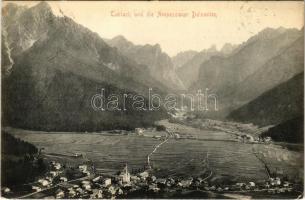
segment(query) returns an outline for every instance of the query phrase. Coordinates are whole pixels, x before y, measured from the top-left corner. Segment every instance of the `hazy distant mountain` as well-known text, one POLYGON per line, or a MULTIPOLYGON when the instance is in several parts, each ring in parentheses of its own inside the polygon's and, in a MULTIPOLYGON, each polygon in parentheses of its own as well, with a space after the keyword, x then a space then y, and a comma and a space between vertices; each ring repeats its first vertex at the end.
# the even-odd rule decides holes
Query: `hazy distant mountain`
POLYGON ((185 88, 183 84, 179 78, 176 74, 173 64, 170 57, 164 52, 162 50, 159 44, 153 45, 145 44, 147 45, 135 45, 122 36, 117 36, 110 40, 106 40, 109 45, 118 49, 118 51, 130 59, 135 61, 139 64, 146 65, 149 70, 151 75, 157 80, 173 89, 177 90, 185 88))
POLYGON ((184 84, 186 88, 190 88, 189 87, 192 83, 196 82, 198 78, 198 74, 200 66, 203 62, 209 59, 213 56, 218 55, 220 55, 215 46, 215 44, 208 49, 202 51, 193 56, 193 58, 191 59, 179 68, 176 70, 178 75, 184 84))
POLYGON ((228 97, 232 99, 232 103, 241 104, 249 101, 275 86, 288 80, 300 72, 304 71, 304 39, 302 35, 301 37, 294 42, 288 47, 284 49, 280 54, 272 58, 268 61, 260 68, 255 72, 248 77, 243 81, 234 89, 236 92, 232 91, 228 91, 229 95, 228 97))
MULTIPOLYGON (((266 28, 239 46, 229 56, 215 56, 203 63, 200 68, 198 81, 193 84, 189 90, 196 91, 199 89, 209 88, 212 92, 217 94, 218 98, 218 106, 220 110, 219 114, 224 115, 255 98, 259 95, 299 72, 299 65, 304 58, 297 55, 290 59, 289 56, 282 59, 286 60, 286 64, 291 66, 290 72, 286 74, 285 70, 289 68, 289 66, 282 65, 281 70, 267 78, 269 74, 264 72, 267 65, 271 68, 275 69, 277 66, 270 67, 272 63, 271 59, 274 58, 273 62, 277 59, 276 56, 280 56, 286 50, 293 48, 299 49, 299 47, 293 47, 294 42, 303 35, 303 32, 296 29, 288 29, 280 28, 276 29, 266 28), (242 82, 252 78, 253 75, 255 79, 249 84, 242 82), (246 89, 250 87, 257 87, 257 90, 246 89), (262 74, 265 76, 255 75, 256 71, 258 74, 262 74), (260 81, 261 81, 267 85, 259 84, 260 81), (268 81, 268 79, 274 79, 274 81, 268 81), (292 61, 297 58, 299 61, 292 61), (277 77, 276 74, 280 74, 282 75, 277 77), (239 93, 240 88, 243 92, 239 93)), ((302 51, 298 50, 296 54, 302 51)))
POLYGON ((220 52, 224 54, 222 55, 228 55, 234 52, 238 47, 238 45, 233 45, 229 43, 225 43, 223 47, 221 48, 220 52))
MULTIPOLYGON (((192 56, 193 52, 191 53, 192 57, 185 62, 180 66, 176 69, 178 74, 180 78, 183 82, 186 87, 188 88, 194 83, 198 80, 199 76, 198 77, 199 71, 199 67, 200 69, 201 64, 210 59, 211 57, 216 56, 221 56, 225 57, 228 56, 237 50, 240 47, 237 45, 233 45, 229 43, 226 43, 220 50, 220 51, 217 50, 215 45, 213 45, 208 49, 203 50, 200 52, 193 55, 192 56)), ((182 55, 178 54, 176 57, 172 58, 177 60, 177 59, 184 56, 184 52, 182 52, 182 55)), ((186 52, 187 56, 189 51, 186 52)))
POLYGON ((286 48, 287 48, 302 35, 302 32, 296 29, 286 29, 282 28, 276 29, 267 28, 251 38, 244 44, 242 44, 238 51, 227 57, 219 56, 215 56, 202 64, 200 68, 198 81, 192 86, 193 89, 204 88, 209 88, 219 92, 217 94, 223 96, 228 91, 233 91, 238 84, 250 75, 257 71, 261 67, 270 59, 282 52, 286 48))
POLYGON ((280 123, 303 115, 304 105, 304 73, 302 72, 287 81, 264 93, 257 98, 234 111, 229 114, 227 118, 232 120, 244 122, 257 124, 262 126, 267 125, 275 125, 280 123))
POLYGON ((174 65, 174 67, 176 70, 182 66, 187 62, 193 58, 198 52, 197 51, 189 50, 187 51, 179 52, 178 54, 173 57, 172 56, 172 61, 174 65))
MULTIPOLYGON (((3 97, 2 104, 4 108, 5 122, 13 126, 31 129, 58 130, 94 130, 118 128, 131 128, 138 126, 151 124, 153 120, 166 115, 163 111, 157 112, 135 112, 131 111, 132 102, 128 101, 126 107, 130 110, 125 112, 100 112, 93 111, 90 104, 91 98, 94 94, 99 93, 101 88, 106 88, 106 97, 112 93, 121 94, 125 93, 140 94, 147 97, 149 87, 162 95, 166 87, 150 76, 148 68, 138 64, 122 55, 115 49, 107 45, 97 34, 78 24, 68 17, 56 17, 47 3, 43 2, 31 8, 27 9, 22 8, 12 23, 7 23, 11 15, 10 10, 18 10, 15 5, 11 4, 3 8, 4 12, 5 30, 1 30, 7 34, 6 41, 10 49, 17 49, 11 52, 14 63, 10 74, 2 80, 3 97)), ((119 102, 122 108, 122 98, 119 102)))

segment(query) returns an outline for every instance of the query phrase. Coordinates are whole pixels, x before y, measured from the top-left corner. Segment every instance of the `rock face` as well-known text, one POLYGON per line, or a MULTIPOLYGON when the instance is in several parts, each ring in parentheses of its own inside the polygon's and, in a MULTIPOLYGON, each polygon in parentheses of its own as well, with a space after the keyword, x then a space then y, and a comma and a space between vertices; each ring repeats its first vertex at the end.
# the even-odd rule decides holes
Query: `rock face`
POLYGON ((270 125, 275 125, 291 119, 296 118, 303 115, 303 111, 304 107, 303 103, 304 99, 304 73, 302 72, 287 81, 264 93, 260 96, 252 101, 237 109, 230 113, 227 118, 232 120, 250 123, 250 122, 261 126, 270 125))
POLYGON ((118 36, 110 40, 106 40, 109 45, 118 49, 118 51, 128 58, 135 61, 139 64, 147 66, 152 77, 153 77, 160 82, 167 86, 173 90, 180 90, 185 88, 182 82, 176 74, 174 68, 173 64, 170 57, 165 53, 163 52, 159 44, 153 45, 145 44, 147 45, 135 45, 122 36, 118 36))
POLYGON ((215 45, 213 45, 209 48, 201 51, 201 52, 188 51, 182 52, 173 57, 173 63, 175 64, 177 73, 180 78, 183 82, 187 89, 195 83, 196 83, 199 77, 199 71, 201 64, 207 61, 213 57, 214 56, 221 56, 226 57, 238 50, 239 46, 237 45, 233 45, 229 43, 226 43, 219 51, 217 50, 215 45))
POLYGON ((199 77, 198 74, 200 66, 204 61, 208 60, 213 56, 218 55, 221 53, 216 50, 215 46, 213 46, 206 50, 204 50, 202 51, 193 56, 193 58, 191 59, 179 68, 177 69, 177 73, 180 78, 184 84, 186 88, 188 88, 195 82, 196 82, 199 77))
POLYGON ((1 46, 1 72, 2 76, 6 76, 5 75, 10 73, 11 70, 14 63, 14 62, 11 56, 11 49, 10 49, 6 39, 6 37, 3 33, 2 35, 1 46))
POLYGON ((237 50, 238 45, 233 45, 229 43, 228 43, 224 44, 224 45, 220 51, 223 55, 228 55, 232 53, 237 50))
MULTIPOLYGON (((5 124, 21 128, 45 130, 65 130, 70 131, 110 129, 115 128, 123 128, 130 129, 139 126, 147 126, 155 120, 165 116, 165 111, 140 113, 132 110, 132 101, 126 101, 127 111, 107 112, 97 112, 92 109, 90 102, 93 95, 100 92, 101 88, 105 89, 107 98, 112 92, 121 95, 125 93, 140 94, 147 98, 148 87, 161 94, 165 93, 164 86, 148 74, 149 69, 136 63, 122 55, 115 49, 107 45, 97 34, 78 24, 68 17, 56 17, 47 3, 43 2, 31 8, 16 7, 13 3, 3 8, 5 25, 2 33, 7 35, 6 40, 8 48, 12 49, 11 54, 14 64, 9 74, 2 79, 3 99, 2 104, 5 124), (10 16, 14 17, 14 21, 10 22, 10 16), (148 116, 143 119, 143 115, 148 116)), ((122 100, 118 100, 118 105, 122 108, 122 100)))
POLYGON ((49 30, 50 20, 54 17, 51 8, 47 3, 43 2, 31 8, 21 7, 16 5, 12 3, 8 4, 7 6, 3 8, 3 26, 4 30, 2 31, 6 37, 5 38, 10 45, 9 45, 12 50, 13 57, 19 54, 28 49, 39 39, 46 36, 47 31, 49 30))
POLYGON ((179 53, 173 57, 172 56, 172 60, 174 67, 176 70, 181 67, 190 60, 199 52, 196 51, 191 50, 187 51, 184 51, 179 53))

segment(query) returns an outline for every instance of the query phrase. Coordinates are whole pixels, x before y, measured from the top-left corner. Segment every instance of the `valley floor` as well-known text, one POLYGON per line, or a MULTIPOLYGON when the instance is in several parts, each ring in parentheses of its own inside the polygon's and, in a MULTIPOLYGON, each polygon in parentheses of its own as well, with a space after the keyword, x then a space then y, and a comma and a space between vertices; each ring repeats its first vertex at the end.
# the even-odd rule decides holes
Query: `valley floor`
MULTIPOLYGON (((157 122, 166 128, 165 131, 145 130, 141 133, 119 131, 115 134, 107 132, 93 133, 53 133, 29 131, 10 128, 5 128, 8 132, 21 139, 32 143, 43 150, 43 156, 45 160, 59 163, 64 167, 57 176, 62 177, 69 177, 63 182, 54 182, 49 181, 49 185, 41 187, 42 191, 35 192, 31 189, 27 192, 22 192, 23 196, 31 198, 40 198, 50 195, 55 197, 62 191, 65 198, 70 198, 68 188, 75 186, 73 191, 81 197, 85 198, 101 190, 105 198, 111 197, 132 198, 236 198, 244 197, 269 198, 295 198, 302 194, 303 182, 303 152, 295 152, 276 144, 256 141, 255 136, 253 141, 248 139, 240 139, 240 134, 236 134, 236 130, 227 131, 213 128, 195 128, 184 123, 172 123, 167 120, 157 122), (127 163, 132 179, 129 186, 119 182, 118 172, 122 170, 127 163), (89 175, 82 172, 79 178, 74 175, 79 173, 79 167, 85 164, 91 169, 89 175), (108 178, 112 179, 112 185, 105 186, 104 181, 108 178), (84 188, 84 180, 89 182, 90 189, 84 188), (111 194, 111 186, 115 189, 115 193, 111 194), (99 176, 103 177, 98 181, 93 180, 99 176), (147 177, 143 178, 143 173, 148 173, 147 177), (72 181, 70 185, 65 182, 72 181)), ((225 126, 227 130, 231 126, 225 126)))

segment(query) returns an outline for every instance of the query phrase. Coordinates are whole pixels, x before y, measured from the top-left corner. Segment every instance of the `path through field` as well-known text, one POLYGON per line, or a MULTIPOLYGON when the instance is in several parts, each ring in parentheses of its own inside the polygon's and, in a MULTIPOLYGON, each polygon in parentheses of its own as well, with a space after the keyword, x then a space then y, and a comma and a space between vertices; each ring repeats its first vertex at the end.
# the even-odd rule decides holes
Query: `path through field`
MULTIPOLYGON (((263 156, 259 159, 264 159, 271 169, 275 169, 296 177, 302 177, 302 154, 297 152, 292 152, 275 145, 251 144, 236 142, 232 135, 220 131, 202 130, 179 124, 175 124, 165 121, 163 122, 169 133, 155 131, 145 132, 144 136, 139 136, 134 134, 128 135, 115 135, 107 133, 45 133, 11 129, 10 132, 16 136, 37 146, 44 149, 45 153, 62 154, 80 153, 93 162, 98 172, 112 174, 122 170, 127 162, 130 170, 143 168, 147 165, 152 166, 158 177, 164 177, 173 176, 182 178, 191 176, 195 177, 204 174, 208 174, 210 169, 213 173, 212 178, 225 179, 233 181, 252 181, 268 179, 265 166, 255 155, 263 156), (156 135, 162 136, 163 140, 152 138, 156 135), (180 134, 179 139, 175 139, 174 134, 180 134), (208 168, 207 165, 207 153, 208 155, 208 168)), ((62 158, 62 162, 73 162, 74 159, 62 158)))
POLYGON ((159 147, 161 147, 161 145, 162 145, 168 141, 170 137, 170 134, 167 132, 165 139, 160 143, 156 145, 152 152, 148 154, 147 159, 147 164, 149 168, 153 168, 151 166, 150 160, 150 156, 151 158, 152 154, 156 152, 159 147))

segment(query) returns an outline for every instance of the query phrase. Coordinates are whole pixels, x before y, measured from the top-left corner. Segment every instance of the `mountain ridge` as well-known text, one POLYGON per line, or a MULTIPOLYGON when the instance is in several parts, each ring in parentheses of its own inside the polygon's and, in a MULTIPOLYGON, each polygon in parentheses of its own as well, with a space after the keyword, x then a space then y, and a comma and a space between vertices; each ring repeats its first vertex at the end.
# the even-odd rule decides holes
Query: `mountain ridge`
POLYGON ((255 99, 239 108, 231 112, 227 117, 227 119, 238 121, 246 123, 253 123, 261 126, 272 125, 276 125, 284 121, 299 117, 299 116, 303 115, 304 104, 303 106, 304 98, 304 72, 302 72, 287 81, 278 85, 275 87, 267 91, 255 99))
MULTIPOLYGON (((162 109, 157 112, 148 112, 140 113, 133 110, 131 99, 127 103, 128 111, 108 112, 97 112, 92 109, 91 102, 91 97, 97 93, 100 88, 108 89, 105 99, 112 93, 122 94, 127 93, 144 96, 144 102, 148 102, 148 89, 152 88, 155 92, 161 95, 166 93, 166 88, 147 73, 147 69, 122 55, 115 49, 107 45, 98 35, 82 25, 76 23, 69 17, 58 17, 50 13, 46 3, 40 3, 20 14, 21 19, 5 28, 9 36, 10 45, 21 46, 26 43, 22 51, 14 52, 14 64, 10 74, 2 78, 3 101, 1 106, 5 107, 2 113, 5 119, 2 123, 6 125, 11 125, 22 128, 39 130, 58 131, 62 130, 69 131, 92 131, 121 128, 126 129, 132 129, 138 126, 152 126, 155 120, 166 116, 166 112, 162 109), (38 13, 44 17, 38 20, 29 20, 38 13), (27 29, 27 32, 18 32, 14 35, 19 28, 27 29), (28 45, 32 39, 36 39, 32 44, 28 45), (14 36, 21 39, 15 41, 14 36), (20 112, 24 115, 15 114, 20 112), (28 29, 29 25, 33 28, 28 29)), ((123 102, 119 99, 118 103, 121 107, 123 102)))
POLYGON ((147 66, 149 70, 151 75, 157 80, 166 85, 173 90, 181 90, 186 89, 184 85, 176 74, 171 58, 164 52, 162 50, 159 44, 152 45, 148 44, 142 45, 135 45, 131 42, 127 40, 124 36, 118 36, 106 41, 110 46, 117 48, 119 52, 120 52, 127 57, 134 60, 139 64, 147 66))
POLYGON ((238 102, 249 101, 275 86, 280 84, 288 80, 297 74, 303 71, 304 62, 303 58, 304 52, 304 45, 303 47, 304 39, 302 35, 288 47, 281 52, 281 53, 267 61, 263 66, 239 84, 235 90, 238 91, 233 95, 237 98, 233 98, 233 101, 238 102))
MULTIPOLYGON (((240 103, 237 97, 233 97, 237 92, 238 87, 242 87, 242 81, 252 76, 255 72, 261 68, 271 59, 277 56, 292 45, 296 40, 302 36, 302 32, 296 29, 273 29, 269 28, 262 31, 258 34, 248 39, 245 43, 241 44, 233 54, 226 57, 222 56, 213 56, 212 58, 201 64, 198 81, 193 84, 190 88, 191 91, 196 91, 199 89, 203 89, 208 88, 218 95, 219 105, 220 108, 225 114, 256 97, 257 96, 252 96, 252 98, 240 103)), ((271 84, 267 89, 271 88, 276 85, 271 84)), ((259 94, 257 91, 257 95, 264 92, 263 89, 259 94)))

